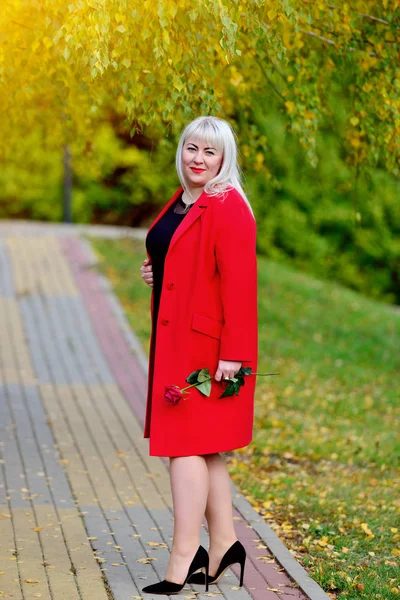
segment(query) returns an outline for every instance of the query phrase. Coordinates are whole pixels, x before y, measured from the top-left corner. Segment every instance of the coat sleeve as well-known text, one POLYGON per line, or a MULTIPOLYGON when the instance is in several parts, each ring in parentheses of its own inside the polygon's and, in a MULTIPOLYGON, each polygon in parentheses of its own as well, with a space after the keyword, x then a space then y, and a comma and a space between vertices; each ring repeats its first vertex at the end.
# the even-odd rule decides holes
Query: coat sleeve
POLYGON ((224 323, 221 334, 220 352, 219 359, 244 362, 255 360, 257 352, 258 330, 257 303, 257 268, 256 245, 256 222, 244 199, 235 189, 228 192, 224 201, 217 203, 216 216, 217 222, 216 227, 215 250, 217 268, 220 275, 221 292, 224 318, 224 323))

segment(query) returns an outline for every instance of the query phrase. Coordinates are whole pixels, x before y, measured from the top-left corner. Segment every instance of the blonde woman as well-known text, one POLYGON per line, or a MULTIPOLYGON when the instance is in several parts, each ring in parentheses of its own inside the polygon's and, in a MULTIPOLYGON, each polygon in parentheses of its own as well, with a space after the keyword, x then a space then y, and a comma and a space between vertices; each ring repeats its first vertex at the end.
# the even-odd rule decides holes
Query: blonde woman
POLYGON ((176 154, 176 168, 181 185, 150 226, 146 239, 147 258, 140 269, 143 279, 152 288, 151 303, 152 329, 150 345, 148 388, 144 437, 149 439, 149 455, 169 457, 174 516, 174 533, 171 554, 164 580, 146 587, 141 591, 156 594, 178 594, 187 581, 206 585, 217 582, 228 567, 237 562, 241 565, 240 585, 242 585, 246 555, 245 548, 236 537, 233 520, 229 473, 221 453, 246 446, 252 440, 255 376, 248 376, 238 395, 220 398, 226 386, 225 380, 234 377, 242 366, 256 372, 258 355, 256 224, 252 209, 240 183, 235 135, 229 123, 217 117, 201 116, 188 124, 181 135, 176 154), (205 396, 195 386, 190 388, 190 395, 173 400, 166 395, 165 386, 186 387, 189 373, 208 367, 212 383, 210 396, 205 396), (200 544, 201 522, 205 513, 210 539, 209 553, 200 544))

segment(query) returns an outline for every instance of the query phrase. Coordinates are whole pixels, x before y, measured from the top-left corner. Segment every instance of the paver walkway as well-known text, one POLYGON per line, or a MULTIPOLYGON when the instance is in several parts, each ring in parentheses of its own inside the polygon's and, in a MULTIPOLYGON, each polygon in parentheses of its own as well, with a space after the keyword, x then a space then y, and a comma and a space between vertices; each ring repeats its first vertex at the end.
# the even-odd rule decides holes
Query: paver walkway
MULTIPOLYGON (((147 377, 143 355, 132 332, 128 329, 118 302, 105 281, 93 268, 88 243, 79 237, 77 230, 46 225, 31 228, 3 222, 0 226, 0 598, 56 600, 117 600, 140 599, 142 586, 164 578, 173 534, 172 502, 167 460, 148 456, 148 441, 142 437, 147 377)), ((237 532, 248 553, 244 587, 238 588, 238 568, 227 572, 218 586, 211 586, 208 594, 202 593, 202 587, 187 585, 179 597, 192 598, 219 597, 241 600, 321 600, 328 598, 301 568, 232 484, 237 532), (271 551, 279 557, 308 593, 304 594, 275 559, 271 551)), ((202 544, 208 548, 208 532, 202 527, 202 544)))

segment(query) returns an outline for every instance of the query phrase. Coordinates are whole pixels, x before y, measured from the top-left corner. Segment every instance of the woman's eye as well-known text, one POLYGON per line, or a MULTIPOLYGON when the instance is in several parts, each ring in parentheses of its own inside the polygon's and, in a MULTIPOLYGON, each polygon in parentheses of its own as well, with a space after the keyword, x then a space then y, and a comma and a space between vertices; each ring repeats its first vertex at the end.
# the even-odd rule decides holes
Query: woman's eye
MULTIPOLYGON (((216 154, 212 151, 206 151, 206 154, 213 156, 216 154)), ((196 148, 190 147, 188 147, 187 150, 190 151, 196 151, 196 148)))

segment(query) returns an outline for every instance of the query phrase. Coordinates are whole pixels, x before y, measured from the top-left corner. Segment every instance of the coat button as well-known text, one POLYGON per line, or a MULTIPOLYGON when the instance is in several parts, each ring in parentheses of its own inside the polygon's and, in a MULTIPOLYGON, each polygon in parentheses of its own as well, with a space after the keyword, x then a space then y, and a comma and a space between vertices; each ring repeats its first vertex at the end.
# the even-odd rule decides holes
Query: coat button
POLYGON ((162 325, 168 325, 169 321, 168 319, 162 319, 162 322, 161 320, 162 325))
POLYGON ((172 282, 167 284, 167 289, 171 290, 172 289, 174 288, 174 283, 172 282))

